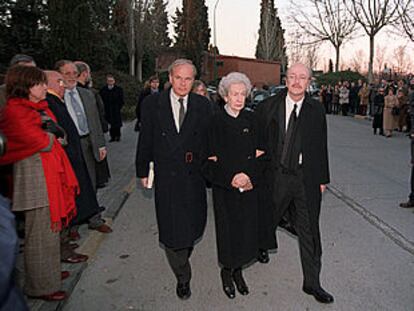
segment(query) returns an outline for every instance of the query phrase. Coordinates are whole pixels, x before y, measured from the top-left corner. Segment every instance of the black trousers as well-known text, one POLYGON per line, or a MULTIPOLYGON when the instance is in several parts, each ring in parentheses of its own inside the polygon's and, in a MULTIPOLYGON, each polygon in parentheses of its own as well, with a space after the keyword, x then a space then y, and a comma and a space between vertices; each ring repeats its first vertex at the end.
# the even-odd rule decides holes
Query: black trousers
POLYGON ((189 260, 193 251, 193 247, 188 248, 180 249, 175 249, 165 248, 166 254, 169 264, 175 275, 177 279, 178 283, 185 283, 191 281, 191 266, 189 260))
POLYGON ((276 178, 274 190, 274 195, 273 199, 275 204, 275 224, 278 224, 290 205, 293 203, 294 223, 298 236, 302 269, 304 277, 303 286, 310 288, 316 288, 320 286, 321 257, 322 253, 318 220, 319 215, 319 211, 316 211, 316 214, 310 211, 310 203, 306 196, 303 178, 303 172, 300 168, 296 174, 286 173, 279 170, 276 173, 276 178))
POLYGON ((411 192, 409 195, 409 202, 414 202, 414 138, 411 138, 411 164, 412 168, 411 173, 411 192))
POLYGON ((111 126, 110 129, 110 137, 114 139, 116 138, 120 138, 121 136, 121 129, 122 128, 118 127, 111 126))

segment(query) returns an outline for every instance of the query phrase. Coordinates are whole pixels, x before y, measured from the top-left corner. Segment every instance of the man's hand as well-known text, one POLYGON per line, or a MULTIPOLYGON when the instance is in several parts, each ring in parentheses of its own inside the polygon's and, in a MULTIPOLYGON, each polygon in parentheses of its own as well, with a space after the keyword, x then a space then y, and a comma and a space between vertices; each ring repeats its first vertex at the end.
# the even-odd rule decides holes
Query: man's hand
POLYGON ((148 188, 148 178, 147 177, 139 179, 141 180, 141 184, 143 187, 144 188, 148 188))
POLYGON ((326 185, 322 185, 321 183, 320 188, 321 193, 324 193, 326 189, 326 185))
POLYGON ((106 147, 103 147, 99 148, 99 157, 100 161, 104 160, 107 154, 107 152, 106 147))

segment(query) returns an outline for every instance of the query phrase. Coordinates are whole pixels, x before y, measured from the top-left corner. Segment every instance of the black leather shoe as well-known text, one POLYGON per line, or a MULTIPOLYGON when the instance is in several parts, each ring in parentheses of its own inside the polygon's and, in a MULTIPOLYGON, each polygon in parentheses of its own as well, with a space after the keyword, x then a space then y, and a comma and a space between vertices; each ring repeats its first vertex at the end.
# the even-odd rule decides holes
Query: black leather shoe
POLYGON ((263 249, 259 250, 259 256, 258 254, 257 260, 261 263, 266 264, 270 261, 269 254, 267 250, 261 250, 263 249))
POLYGON ((314 296, 314 297, 318 302, 325 303, 333 303, 334 301, 334 297, 323 289, 324 288, 319 287, 314 289, 315 288, 309 288, 303 287, 303 291, 307 294, 314 296))
POLYGON ((414 202, 410 201, 401 203, 400 204, 399 206, 403 208, 413 208, 414 206, 414 202))
POLYGON ((236 285, 236 287, 239 293, 243 295, 248 295, 249 293, 249 291, 244 279, 242 275, 242 270, 240 269, 238 269, 233 272, 233 279, 236 285))
POLYGON ((183 300, 189 299, 191 295, 191 291, 189 282, 185 282, 187 283, 179 283, 177 284, 176 293, 179 298, 183 300))
POLYGON ((221 271, 221 276, 223 288, 224 293, 225 293, 228 298, 233 299, 235 298, 235 288, 232 280, 231 273, 230 271, 225 271, 223 268, 221 271))

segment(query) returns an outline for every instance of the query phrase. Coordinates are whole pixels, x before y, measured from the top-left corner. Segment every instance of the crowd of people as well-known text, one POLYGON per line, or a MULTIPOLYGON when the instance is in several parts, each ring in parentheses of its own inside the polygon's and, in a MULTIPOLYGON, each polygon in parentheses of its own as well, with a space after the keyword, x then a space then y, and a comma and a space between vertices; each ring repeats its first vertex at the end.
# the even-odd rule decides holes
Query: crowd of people
POLYGON ((368 116, 372 117, 372 125, 374 135, 378 133, 387 137, 391 137, 394 131, 409 133, 411 128, 411 120, 409 110, 409 96, 412 91, 408 81, 402 80, 393 80, 389 81, 385 80, 378 81, 370 85, 366 82, 358 79, 358 83, 345 81, 341 81, 334 85, 322 85, 319 94, 319 99, 328 114, 340 114, 346 116, 349 114, 353 115, 368 116))
POLYGON ((16 231, 10 209, 16 217, 18 233, 23 237, 24 279, 19 286, 28 297, 50 301, 59 301, 67 298, 67 293, 61 290, 62 281, 70 276, 69 271, 62 271, 60 263, 77 264, 87 261, 89 256, 75 252, 80 235, 78 229, 81 224, 87 224, 89 229, 106 234, 113 232, 102 217, 104 207, 99 204, 97 198, 98 188, 104 187, 109 180, 110 174, 104 133, 110 131, 111 141, 119 141, 122 124, 120 110, 123 104, 123 90, 116 85, 113 75, 107 75, 107 85, 99 91, 92 88, 90 67, 83 61, 58 60, 52 70, 43 70, 37 67, 33 58, 19 53, 11 59, 4 84, 0 86, 0 131, 6 147, 0 157, 1 213, 9 213, 7 218, 2 218, 0 227, 9 229, 1 233, 0 241, 10 241, 2 251, 1 261, 2 279, 8 281, 0 289, 0 310, 28 310, 22 295, 16 286, 13 273, 17 247, 16 231))
MULTIPOLYGON (((237 293, 248 295, 250 291, 242 271, 256 262, 267 264, 271 255, 277 248, 276 229, 281 226, 298 236, 303 276, 303 291, 322 303, 333 303, 334 297, 322 288, 320 281, 322 249, 319 225, 322 194, 330 180, 328 158, 326 113, 372 115, 374 132, 390 137, 395 129, 402 131, 410 130, 408 95, 414 103, 414 79, 410 90, 405 82, 390 83, 383 81, 374 88, 359 80, 358 84, 345 82, 333 86, 322 86, 319 103, 306 92, 311 82, 312 71, 302 64, 293 64, 287 71, 285 89, 263 101, 254 112, 244 108, 253 87, 249 78, 241 72, 232 72, 221 79, 218 89, 222 104, 218 104, 209 98, 206 85, 195 78, 197 74, 195 66, 188 59, 178 59, 169 66, 169 82, 161 91, 159 78, 153 75, 146 83, 137 100, 135 130, 139 132, 136 156, 136 174, 144 188, 154 187, 156 215, 160 242, 176 279, 176 294, 181 300, 190 298, 192 276, 190 258, 197 243, 203 236, 207 215, 207 187, 212 188, 217 250, 222 289, 227 298, 234 299, 237 293), (152 166, 156 177, 152 184, 149 177, 152 166)), ((99 91, 92 88, 90 67, 83 61, 59 60, 53 70, 40 70, 30 56, 19 54, 12 59, 0 92, 0 132, 7 141, 7 151, 0 156, 1 181, 0 217, 0 245, 8 256, 1 258, 0 270, 6 283, 0 283, 0 306, 13 306, 13 310, 27 310, 20 287, 27 296, 38 299, 57 301, 67 298, 67 293, 61 290, 61 283, 70 273, 61 269, 61 262, 75 264, 87 261, 89 256, 75 252, 80 235, 78 229, 80 224, 87 224, 89 229, 106 234, 113 232, 102 217, 103 207, 98 203, 97 192, 110 178, 105 135, 109 131, 110 142, 120 142, 122 122, 120 111, 124 104, 123 91, 111 74, 107 74, 107 84, 99 91), (10 209, 15 215, 24 235, 24 283, 17 286, 12 276, 16 254, 16 231, 10 209)), ((401 207, 414 207, 414 202, 411 194, 410 200, 401 207)))

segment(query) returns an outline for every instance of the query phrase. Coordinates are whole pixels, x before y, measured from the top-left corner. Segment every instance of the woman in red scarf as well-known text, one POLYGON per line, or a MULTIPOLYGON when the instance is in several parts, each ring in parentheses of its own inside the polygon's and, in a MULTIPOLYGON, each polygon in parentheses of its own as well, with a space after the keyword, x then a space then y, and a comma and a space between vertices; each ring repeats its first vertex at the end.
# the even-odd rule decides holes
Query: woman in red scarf
POLYGON ((6 86, 7 104, 0 113, 0 128, 8 139, 8 148, 6 154, 0 158, 0 165, 13 164, 13 211, 25 213, 25 247, 24 251, 25 267, 25 291, 28 296, 36 297, 47 300, 61 300, 66 298, 66 293, 59 290, 61 283, 59 232, 76 214, 75 197, 79 191, 77 181, 69 161, 58 140, 64 134, 55 123, 55 119, 44 100, 47 90, 47 78, 43 71, 35 67, 16 66, 9 69, 6 76, 6 86))

